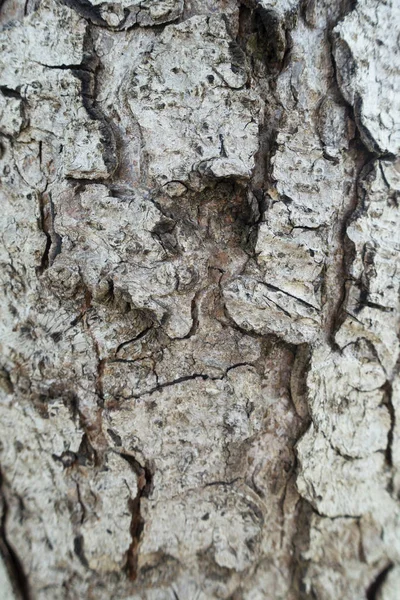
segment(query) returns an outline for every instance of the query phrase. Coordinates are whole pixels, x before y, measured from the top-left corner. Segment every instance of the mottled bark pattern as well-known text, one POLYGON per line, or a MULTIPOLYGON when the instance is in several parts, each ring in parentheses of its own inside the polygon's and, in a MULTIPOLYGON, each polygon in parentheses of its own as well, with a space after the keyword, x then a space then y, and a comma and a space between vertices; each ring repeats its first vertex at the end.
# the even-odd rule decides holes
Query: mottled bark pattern
POLYGON ((7 600, 363 600, 398 600, 400 587, 400 381, 399 368, 400 192, 400 7, 397 0, 48 0, 3 0, 0 6, 0 175, 1 223, 0 508, 0 598, 7 600))

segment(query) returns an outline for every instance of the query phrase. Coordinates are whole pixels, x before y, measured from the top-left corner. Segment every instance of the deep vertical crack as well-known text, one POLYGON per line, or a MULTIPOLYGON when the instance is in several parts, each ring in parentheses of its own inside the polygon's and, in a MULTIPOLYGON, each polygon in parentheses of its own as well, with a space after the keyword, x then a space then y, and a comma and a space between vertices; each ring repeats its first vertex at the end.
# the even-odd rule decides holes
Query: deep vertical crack
POLYGON ((396 418, 395 411, 392 400, 393 391, 391 382, 387 381, 383 389, 384 395, 384 403, 388 410, 390 418, 390 426, 388 431, 386 453, 385 451, 386 462, 391 469, 393 466, 393 461, 392 450, 394 433, 396 422, 396 418))
POLYGON ((153 487, 153 476, 151 470, 147 465, 143 466, 136 458, 129 454, 122 453, 119 455, 128 462, 135 473, 137 478, 137 486, 138 490, 135 498, 129 501, 129 507, 131 514, 130 534, 132 540, 127 553, 127 561, 126 566, 129 578, 134 581, 138 578, 138 569, 139 547, 144 526, 144 521, 141 510, 141 499, 149 496, 153 487))
MULTIPOLYGON (((322 294, 326 299, 323 309, 324 325, 327 340, 333 349, 338 349, 335 339, 335 335, 343 321, 345 317, 345 305, 347 297, 347 288, 351 265, 354 259, 354 246, 347 236, 347 228, 359 209, 361 196, 360 183, 368 164, 375 157, 362 142, 358 129, 356 129, 355 136, 349 146, 349 154, 353 156, 355 172, 354 179, 354 186, 347 205, 343 207, 342 213, 339 217, 334 234, 336 239, 338 257, 334 257, 337 263, 325 272, 322 284, 322 294), (331 289, 338 289, 337 294, 331 299, 331 289)), ((329 93, 337 103, 345 103, 347 107, 349 116, 354 123, 356 122, 353 108, 345 102, 338 81, 337 67, 334 56, 333 43, 333 28, 356 8, 354 0, 343 0, 338 16, 329 23, 326 36, 332 73, 330 78, 329 93)))
POLYGON ((382 570, 370 585, 367 590, 366 595, 366 600, 375 600, 378 598, 378 594, 382 587, 389 573, 392 569, 394 565, 391 563, 382 570))
POLYGON ((39 225, 46 237, 45 249, 42 256, 40 265, 37 269, 37 273, 40 275, 52 264, 57 255, 61 253, 62 240, 61 236, 54 230, 54 218, 55 220, 54 205, 50 193, 46 191, 42 192, 38 192, 37 195, 39 206, 40 221, 39 225))
POLYGON ((38 193, 38 197, 40 220, 40 228, 46 236, 46 242, 44 252, 43 252, 40 265, 37 269, 38 274, 42 274, 45 269, 49 266, 49 255, 51 244, 51 240, 49 222, 49 216, 47 208, 46 193, 38 193))
POLYGON ((1 513, 0 532, 0 551, 8 572, 14 591, 18 596, 20 600, 31 600, 31 596, 27 577, 25 573, 24 568, 19 558, 17 553, 8 538, 6 529, 8 512, 8 505, 4 491, 4 478, 0 469, 0 498, 2 514, 1 513))

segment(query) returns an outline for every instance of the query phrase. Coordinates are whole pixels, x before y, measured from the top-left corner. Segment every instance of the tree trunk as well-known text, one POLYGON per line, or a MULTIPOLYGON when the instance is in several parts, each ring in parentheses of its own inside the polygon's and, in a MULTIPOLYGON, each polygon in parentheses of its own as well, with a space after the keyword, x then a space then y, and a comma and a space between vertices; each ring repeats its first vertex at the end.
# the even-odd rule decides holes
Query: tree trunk
POLYGON ((0 66, 1 280, 1 539, 0 598, 7 600, 264 600, 398 600, 400 587, 400 381, 399 373, 400 187, 400 64, 398 43, 400 16, 399 0, 52 0, 3 0, 0 10, 0 66))

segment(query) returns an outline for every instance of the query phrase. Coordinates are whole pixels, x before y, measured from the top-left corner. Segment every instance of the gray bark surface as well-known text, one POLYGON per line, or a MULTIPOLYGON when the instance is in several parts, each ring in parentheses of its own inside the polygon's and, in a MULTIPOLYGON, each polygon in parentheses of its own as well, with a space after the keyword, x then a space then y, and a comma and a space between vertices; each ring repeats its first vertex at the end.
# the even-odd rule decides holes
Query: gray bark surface
POLYGON ((0 334, 0 600, 398 600, 400 592, 400 394, 399 355, 400 215, 400 6, 398 0, 34 0, 4 0, 0 5, 0 268, 2 288, 0 334))

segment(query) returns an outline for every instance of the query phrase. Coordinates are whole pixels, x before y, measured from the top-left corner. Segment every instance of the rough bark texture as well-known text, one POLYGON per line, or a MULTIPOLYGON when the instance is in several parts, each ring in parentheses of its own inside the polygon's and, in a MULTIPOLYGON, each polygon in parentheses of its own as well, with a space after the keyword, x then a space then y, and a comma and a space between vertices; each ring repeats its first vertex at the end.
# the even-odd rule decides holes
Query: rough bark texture
POLYGON ((1 344, 1 464, 0 595, 3 600, 217 600, 398 600, 400 587, 400 379, 399 371, 400 191, 400 70, 399 0, 116 0, 4 0, 0 8, 1 344))

